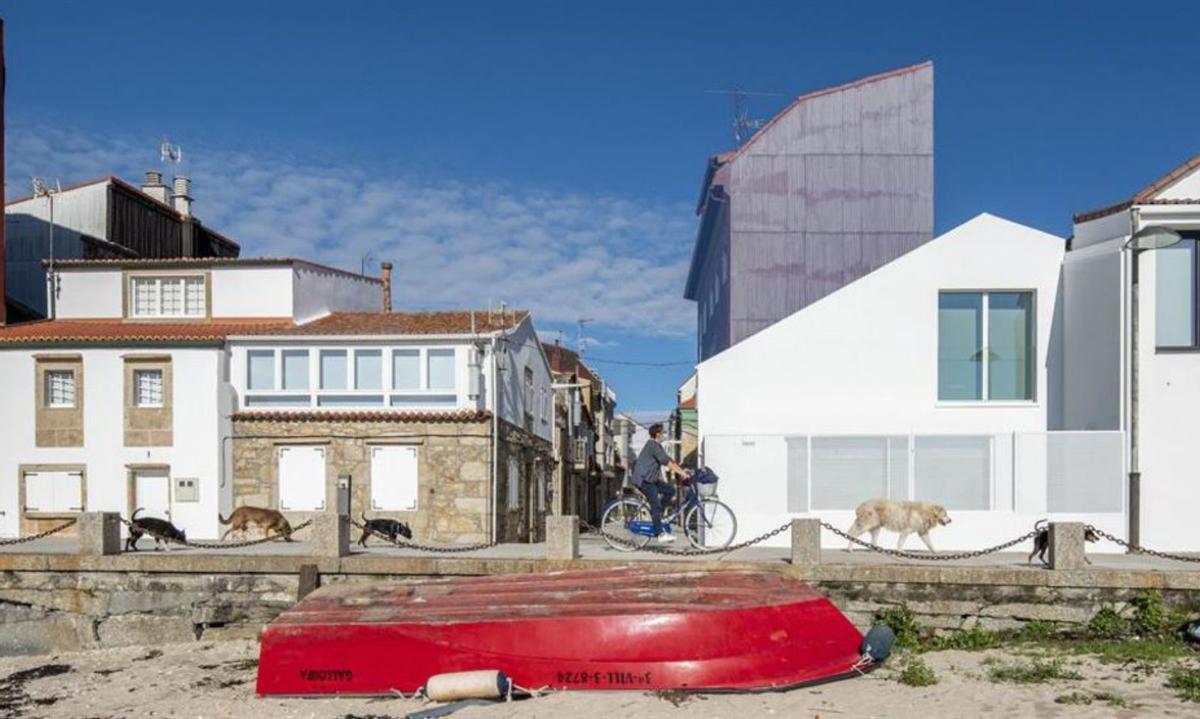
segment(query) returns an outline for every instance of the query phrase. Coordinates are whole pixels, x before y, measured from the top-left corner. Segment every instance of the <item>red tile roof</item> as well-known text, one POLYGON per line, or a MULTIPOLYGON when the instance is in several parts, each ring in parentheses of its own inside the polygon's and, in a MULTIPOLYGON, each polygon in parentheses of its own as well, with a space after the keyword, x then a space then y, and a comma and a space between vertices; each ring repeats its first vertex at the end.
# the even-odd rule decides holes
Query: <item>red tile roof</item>
MULTIPOLYGON (((224 266, 228 265, 243 266, 299 265, 382 284, 382 279, 303 259, 288 257, 196 257, 174 258, 135 258, 62 259, 55 260, 54 265, 59 269, 77 267, 131 267, 139 269, 208 266, 213 265, 224 266)), ((49 264, 48 259, 42 264, 49 264)))
POLYGON ((247 410, 234 413, 231 419, 235 422, 275 422, 279 423, 294 422, 474 422, 490 420, 491 412, 472 410, 429 411, 413 410, 294 410, 290 411, 270 410, 247 410))
POLYGON ((1084 212, 1076 213, 1073 220, 1077 223, 1081 223, 1116 213, 1127 209, 1136 204, 1159 205, 1184 204, 1200 204, 1200 198, 1168 199, 1157 199, 1153 197, 1180 179, 1194 171, 1200 169, 1200 155, 1196 155, 1151 183, 1128 199, 1107 206, 1084 212))
POLYGON ((278 335, 445 335, 450 334, 489 333, 509 329, 521 323, 530 314, 525 310, 506 310, 502 317, 499 311, 476 310, 472 311, 431 311, 384 313, 380 312, 360 313, 336 312, 304 324, 288 326, 256 333, 278 335))
POLYGON ((166 322, 128 321, 118 319, 65 319, 36 321, 0 328, 0 344, 12 344, 145 343, 203 343, 220 344, 230 335, 258 334, 288 327, 293 324, 290 318, 237 318, 231 319, 166 322))
POLYGON ((581 362, 578 353, 557 344, 543 343, 543 348, 552 371, 562 374, 572 374, 582 380, 595 381, 595 375, 586 365, 581 362))
POLYGON ((697 400, 695 396, 689 398, 680 402, 679 407, 682 409, 697 409, 697 400))

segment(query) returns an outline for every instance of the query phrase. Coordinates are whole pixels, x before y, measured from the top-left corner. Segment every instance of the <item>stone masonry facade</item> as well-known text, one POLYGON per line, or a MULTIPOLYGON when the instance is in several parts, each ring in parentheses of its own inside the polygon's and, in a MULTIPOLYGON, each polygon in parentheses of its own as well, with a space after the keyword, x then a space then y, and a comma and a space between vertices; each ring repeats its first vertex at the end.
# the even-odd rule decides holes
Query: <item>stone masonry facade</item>
MULTIPOLYGON (((350 476, 350 516, 359 522, 364 514, 369 518, 392 518, 409 524, 415 542, 443 544, 472 544, 490 540, 488 511, 491 482, 492 423, 490 418, 417 422, 386 420, 241 420, 235 415, 233 438, 233 484, 234 506, 279 507, 277 450, 283 446, 318 445, 326 447, 326 507, 337 507, 338 477, 350 476), (371 509, 371 447, 386 444, 411 445, 417 447, 418 503, 415 511, 375 511, 371 509)), ((550 456, 550 444, 502 421, 499 448, 501 475, 499 483, 500 541, 530 541, 533 532, 514 525, 504 504, 507 458, 510 454, 550 456)), ((313 513, 289 512, 288 517, 294 524, 305 520, 313 513)), ((360 533, 356 529, 352 535, 356 542, 360 533)), ((520 495, 529 496, 524 486, 520 495)))

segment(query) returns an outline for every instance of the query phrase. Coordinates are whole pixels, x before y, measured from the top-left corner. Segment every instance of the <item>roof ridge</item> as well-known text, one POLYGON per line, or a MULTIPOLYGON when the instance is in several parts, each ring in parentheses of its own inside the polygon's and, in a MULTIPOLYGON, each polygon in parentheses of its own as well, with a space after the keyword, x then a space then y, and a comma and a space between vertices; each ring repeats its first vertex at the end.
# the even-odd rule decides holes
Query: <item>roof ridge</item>
POLYGON ((1104 217, 1129 208, 1136 204, 1194 204, 1186 200, 1157 200, 1152 196, 1171 186, 1194 170, 1200 169, 1200 153, 1190 158, 1156 179, 1129 198, 1090 210, 1075 213, 1072 220, 1076 223, 1081 223, 1104 217))

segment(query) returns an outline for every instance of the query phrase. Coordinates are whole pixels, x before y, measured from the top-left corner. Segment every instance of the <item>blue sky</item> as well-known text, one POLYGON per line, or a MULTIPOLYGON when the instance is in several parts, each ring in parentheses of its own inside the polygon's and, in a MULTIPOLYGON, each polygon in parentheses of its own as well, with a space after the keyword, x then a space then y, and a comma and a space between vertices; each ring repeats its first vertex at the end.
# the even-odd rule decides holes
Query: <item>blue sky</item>
MULTIPOLYGON (((183 146, 200 218, 242 242, 246 255, 294 254, 356 267, 365 253, 397 262, 396 305, 413 308, 499 302, 534 308, 542 333, 576 338, 575 318, 588 317, 594 364, 616 387, 623 408, 654 412, 668 407, 687 366, 638 366, 606 362, 674 363, 694 358, 693 308, 680 297, 695 230, 694 204, 706 156, 730 146, 728 99, 704 90, 735 87, 794 95, 928 59, 935 61, 935 218, 939 233, 985 210, 1062 235, 1070 234, 1070 213, 1119 200, 1200 150, 1200 93, 1190 92, 1200 76, 1200 56, 1191 37, 1171 31, 1200 24, 1198 3, 1054 3, 544 2, 534 3, 93 3, 5 2, 9 119, 7 197, 25 194, 31 173, 73 182, 113 171, 132 180, 158 164, 157 145, 165 135, 183 146)), ((769 97, 751 104, 754 116, 767 117, 787 101, 769 97)))

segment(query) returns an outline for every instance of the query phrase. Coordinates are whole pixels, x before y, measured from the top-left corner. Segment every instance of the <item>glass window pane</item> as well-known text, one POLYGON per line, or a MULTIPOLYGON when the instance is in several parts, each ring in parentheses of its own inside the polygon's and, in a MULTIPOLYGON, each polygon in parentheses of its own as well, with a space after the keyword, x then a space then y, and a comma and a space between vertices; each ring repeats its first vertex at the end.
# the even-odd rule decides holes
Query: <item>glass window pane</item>
POLYGON ((189 316, 203 316, 205 313, 205 281, 203 277, 190 277, 185 279, 185 314, 189 316))
POLYGON ((814 437, 811 441, 811 489, 813 510, 852 510, 864 500, 887 497, 888 485, 887 437, 814 437))
POLYGON ((1186 239, 1177 245, 1159 250, 1154 253, 1156 265, 1155 292, 1155 330, 1157 346, 1164 347, 1192 346, 1196 343, 1195 332, 1195 313, 1197 308, 1195 278, 1197 240, 1186 239))
POLYGON ((990 510, 991 437, 985 436, 919 436, 914 441, 914 500, 940 503, 949 510, 990 510))
POLYGON ((266 395, 258 396, 250 395, 245 397, 244 403, 246 407, 306 407, 310 406, 310 396, 306 395, 266 395))
POLYGON ((420 394, 418 395, 396 395, 391 397, 390 403, 391 407, 408 408, 453 408, 457 406, 457 395, 434 395, 420 394))
POLYGON ((356 389, 378 390, 382 388, 382 350, 357 350, 355 354, 355 379, 356 389))
POLYGON ((978 293, 947 293, 939 293, 938 396, 939 400, 982 400, 982 295, 978 293))
POLYGON ((183 280, 180 278, 169 278, 161 280, 161 314, 168 316, 177 316, 183 314, 183 280))
POLYGON ((60 371, 46 371, 46 402, 49 407, 75 407, 75 391, 74 372, 68 370, 60 371))
POLYGON ((163 374, 161 370, 136 370, 134 374, 135 382, 135 405, 141 407, 161 407, 163 403, 163 374))
POLYGON ((420 389, 420 351, 415 349, 403 349, 393 351, 393 376, 392 383, 393 389, 404 390, 413 390, 420 389))
POLYGON ((247 353, 248 376, 247 387, 252 390, 270 390, 275 389, 275 381, 274 350, 252 350, 247 353))
POLYGON ((284 350, 282 356, 283 390, 309 390, 309 350, 284 350))
POLYGON ((320 381, 321 389, 347 389, 347 358, 345 350, 320 350, 320 381))
POLYGON ((1028 292, 1014 293, 988 293, 988 400, 1033 400, 1034 379, 1033 294, 1028 292))
POLYGON ((451 349, 430 349, 428 353, 428 389, 455 389, 455 351, 451 349))
POLYGON ((383 395, 326 395, 318 397, 318 405, 324 407, 382 407, 384 403, 383 395))
POLYGON ((152 316, 158 314, 157 291, 157 280, 142 278, 134 278, 132 282, 133 294, 133 316, 152 316))

